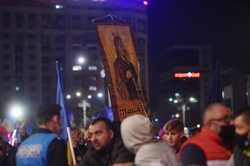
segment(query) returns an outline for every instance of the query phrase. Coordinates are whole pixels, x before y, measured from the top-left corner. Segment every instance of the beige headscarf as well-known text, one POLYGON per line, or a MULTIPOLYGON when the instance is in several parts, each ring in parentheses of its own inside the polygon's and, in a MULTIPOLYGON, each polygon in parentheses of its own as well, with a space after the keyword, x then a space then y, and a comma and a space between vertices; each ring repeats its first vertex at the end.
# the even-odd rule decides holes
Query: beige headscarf
POLYGON ((149 119, 149 118, 146 117, 138 114, 139 115, 133 115, 124 119, 122 123, 121 124, 121 134, 125 145, 131 152, 136 153, 143 144, 151 142, 154 140, 154 132, 153 127, 149 119))

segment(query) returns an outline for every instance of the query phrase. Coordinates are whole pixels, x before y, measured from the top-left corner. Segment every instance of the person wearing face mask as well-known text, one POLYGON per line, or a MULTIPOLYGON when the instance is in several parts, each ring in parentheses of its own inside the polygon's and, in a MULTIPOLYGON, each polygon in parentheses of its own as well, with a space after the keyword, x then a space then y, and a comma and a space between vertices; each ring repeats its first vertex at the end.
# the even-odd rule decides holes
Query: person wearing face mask
POLYGON ((223 144, 222 139, 220 136, 227 128, 231 127, 231 112, 229 108, 224 105, 219 103, 215 103, 208 106, 203 116, 203 126, 200 132, 195 135, 185 142, 181 149, 181 158, 182 166, 221 166, 225 166, 227 161, 230 157, 231 153, 223 144))
POLYGON ((246 107, 248 108, 245 108, 240 111, 241 113, 236 117, 234 121, 236 137, 235 136, 235 141, 236 145, 234 149, 234 152, 229 161, 227 165, 228 166, 250 166, 250 107, 246 107))

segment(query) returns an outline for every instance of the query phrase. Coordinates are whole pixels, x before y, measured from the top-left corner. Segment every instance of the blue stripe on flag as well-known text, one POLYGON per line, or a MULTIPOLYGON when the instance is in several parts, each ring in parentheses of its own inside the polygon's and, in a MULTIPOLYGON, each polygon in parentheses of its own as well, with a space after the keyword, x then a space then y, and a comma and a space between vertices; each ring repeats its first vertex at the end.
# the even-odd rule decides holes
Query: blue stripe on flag
POLYGON ((62 75, 61 68, 59 62, 56 63, 57 80, 57 90, 56 103, 60 105, 61 107, 61 124, 62 132, 60 133, 60 137, 64 139, 66 141, 68 137, 67 134, 67 127, 70 127, 68 118, 67 113, 66 105, 65 105, 63 89, 62 75))

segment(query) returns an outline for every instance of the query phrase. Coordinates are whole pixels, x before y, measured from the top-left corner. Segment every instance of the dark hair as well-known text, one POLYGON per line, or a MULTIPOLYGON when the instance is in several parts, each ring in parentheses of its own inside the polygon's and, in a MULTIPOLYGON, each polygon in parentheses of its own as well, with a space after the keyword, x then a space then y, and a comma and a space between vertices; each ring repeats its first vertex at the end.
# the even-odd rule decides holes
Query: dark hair
POLYGON ((38 107, 37 117, 36 120, 37 118, 37 123, 39 124, 43 124, 49 122, 53 116, 57 115, 60 116, 60 112, 61 108, 58 104, 42 104, 44 105, 40 105, 39 109, 38 107))
POLYGON ((247 124, 250 124, 250 107, 248 106, 249 107, 245 107, 239 110, 239 112, 238 116, 242 116, 244 120, 247 124))
POLYGON ((99 122, 104 122, 108 130, 109 129, 113 131, 116 129, 114 129, 114 125, 109 119, 101 117, 101 118, 94 119, 91 123, 90 125, 94 125, 99 122))
POLYGON ((176 130, 176 131, 180 132, 184 132, 184 126, 182 122, 183 121, 181 121, 177 119, 173 119, 171 120, 170 120, 165 124, 163 128, 165 132, 168 131, 176 130))

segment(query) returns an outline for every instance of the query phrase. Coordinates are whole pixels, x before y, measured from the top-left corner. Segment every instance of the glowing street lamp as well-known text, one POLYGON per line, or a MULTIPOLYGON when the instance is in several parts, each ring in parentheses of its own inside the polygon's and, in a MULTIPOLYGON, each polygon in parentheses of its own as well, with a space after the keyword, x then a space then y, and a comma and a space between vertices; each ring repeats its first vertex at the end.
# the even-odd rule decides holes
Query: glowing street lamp
POLYGON ((180 114, 175 114, 175 117, 178 118, 180 117, 180 114))
POLYGON ((88 99, 92 99, 92 95, 88 95, 87 97, 88 99))
POLYGON ((11 104, 9 108, 9 113, 10 117, 14 119, 18 119, 22 118, 22 117, 24 113, 24 106, 20 104, 16 103, 12 104, 11 104))
POLYGON ((97 95, 98 98, 102 98, 103 97, 103 93, 99 92, 97 95))
POLYGON ((15 89, 16 91, 20 91, 20 87, 18 86, 16 86, 15 89))
POLYGON ((81 95, 81 92, 76 92, 76 97, 81 97, 82 93, 81 95))
POLYGON ((85 63, 86 61, 85 57, 81 56, 80 57, 79 56, 77 60, 78 64, 82 64, 81 65, 85 63))
POLYGON ((175 97, 180 97, 180 93, 175 93, 175 97))
POLYGON ((197 103, 198 101, 196 98, 192 97, 190 97, 189 100, 190 103, 197 103))
POLYGON ((66 97, 68 100, 71 99, 71 95, 69 94, 67 95, 66 96, 66 97))
POLYGON ((144 0, 143 3, 145 6, 149 6, 147 5, 149 4, 147 0, 144 0))
POLYGON ((155 123, 156 122, 159 122, 159 118, 154 118, 155 123))

